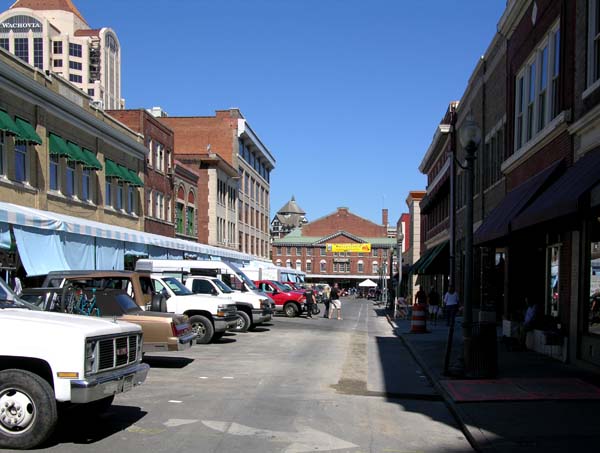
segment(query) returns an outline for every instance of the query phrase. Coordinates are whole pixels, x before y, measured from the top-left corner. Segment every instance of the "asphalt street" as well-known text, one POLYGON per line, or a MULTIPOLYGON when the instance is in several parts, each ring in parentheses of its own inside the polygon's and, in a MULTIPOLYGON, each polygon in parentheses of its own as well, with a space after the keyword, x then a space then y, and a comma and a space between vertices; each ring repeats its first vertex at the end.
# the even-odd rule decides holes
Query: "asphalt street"
POLYGON ((244 334, 229 334, 216 344, 196 345, 187 352, 145 356, 151 368, 146 384, 117 397, 111 411, 101 416, 88 415, 82 410, 64 409, 57 431, 44 450, 67 452, 149 451, 156 452, 304 452, 325 451, 348 452, 466 452, 472 450, 443 401, 435 392, 400 340, 394 336, 392 328, 370 300, 344 299, 343 320, 288 318, 277 316, 270 324, 244 334))

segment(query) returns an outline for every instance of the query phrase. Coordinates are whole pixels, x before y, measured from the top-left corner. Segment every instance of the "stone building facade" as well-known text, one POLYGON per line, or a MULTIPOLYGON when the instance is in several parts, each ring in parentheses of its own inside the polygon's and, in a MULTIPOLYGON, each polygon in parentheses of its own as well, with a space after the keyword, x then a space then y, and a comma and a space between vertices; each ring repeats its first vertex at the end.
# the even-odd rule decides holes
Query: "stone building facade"
POLYGON ((22 60, 44 72, 58 74, 82 90, 97 107, 111 109, 123 109, 124 103, 121 97, 121 55, 120 44, 116 34, 112 29, 105 27, 93 30, 70 0, 17 0, 8 10, 0 14, 0 47, 12 53, 22 60))

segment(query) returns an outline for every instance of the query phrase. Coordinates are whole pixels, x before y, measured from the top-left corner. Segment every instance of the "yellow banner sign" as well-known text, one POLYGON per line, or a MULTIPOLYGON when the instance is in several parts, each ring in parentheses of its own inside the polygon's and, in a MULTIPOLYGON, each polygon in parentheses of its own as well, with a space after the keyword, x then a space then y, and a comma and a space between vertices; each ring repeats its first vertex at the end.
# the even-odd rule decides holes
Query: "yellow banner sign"
POLYGON ((371 252, 371 243, 341 243, 337 244, 333 243, 329 243, 325 245, 327 250, 335 253, 344 252, 367 253, 371 252))

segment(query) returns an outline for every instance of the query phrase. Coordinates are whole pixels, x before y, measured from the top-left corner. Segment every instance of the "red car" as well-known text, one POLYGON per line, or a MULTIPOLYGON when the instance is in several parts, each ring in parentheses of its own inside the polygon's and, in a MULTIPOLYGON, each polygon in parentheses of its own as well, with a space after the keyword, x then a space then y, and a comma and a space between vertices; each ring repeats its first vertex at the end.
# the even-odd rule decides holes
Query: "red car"
POLYGON ((291 291, 280 283, 272 280, 258 280, 254 282, 257 287, 271 297, 275 301, 276 311, 280 312, 284 312, 287 317, 294 317, 306 310, 305 298, 302 292, 296 291, 291 291))

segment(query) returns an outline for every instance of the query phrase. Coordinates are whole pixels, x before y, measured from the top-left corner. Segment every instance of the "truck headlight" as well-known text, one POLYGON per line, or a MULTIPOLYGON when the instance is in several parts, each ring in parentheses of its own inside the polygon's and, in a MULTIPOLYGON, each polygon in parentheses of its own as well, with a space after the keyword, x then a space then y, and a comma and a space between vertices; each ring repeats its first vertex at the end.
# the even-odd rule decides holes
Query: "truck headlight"
POLYGON ((224 317, 226 316, 227 306, 225 305, 219 305, 217 308, 217 317, 224 317))
POLYGON ((265 309, 266 308, 270 308, 270 304, 269 299, 266 299, 264 298, 260 300, 260 304, 261 308, 265 309))
POLYGON ((97 340, 87 340, 85 350, 85 375, 92 373, 96 370, 96 360, 97 352, 96 354, 97 344, 97 340))

